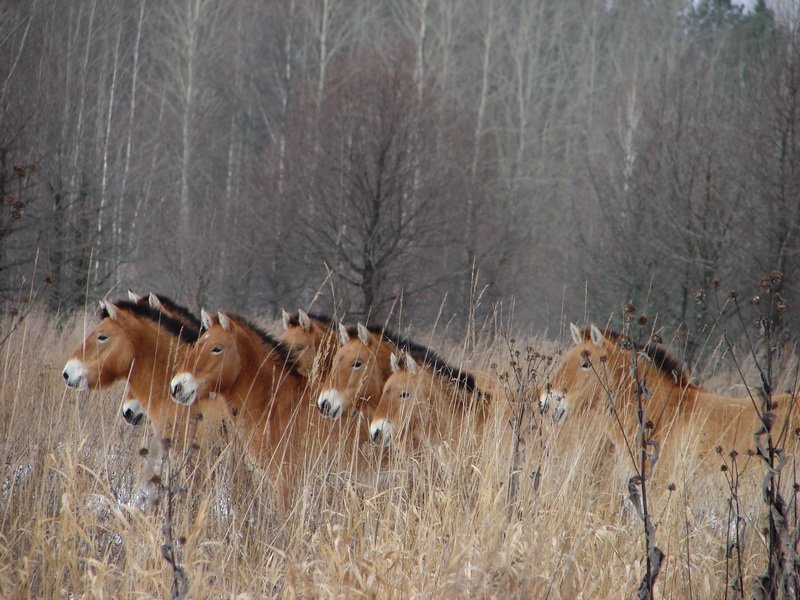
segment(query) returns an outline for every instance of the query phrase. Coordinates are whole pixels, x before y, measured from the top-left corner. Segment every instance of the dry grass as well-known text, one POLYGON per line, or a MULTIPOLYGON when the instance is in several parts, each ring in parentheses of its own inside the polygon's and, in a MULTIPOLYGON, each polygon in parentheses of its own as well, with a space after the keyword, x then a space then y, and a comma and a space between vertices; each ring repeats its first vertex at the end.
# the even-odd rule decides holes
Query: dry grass
MULTIPOLYGON (((597 423, 573 423, 557 432, 548 427, 533 431, 524 446, 519 489, 513 509, 508 506, 510 443, 502 422, 476 453, 448 446, 404 464, 394 463, 380 485, 349 480, 320 463, 311 468, 289 511, 279 510, 274 483, 247 468, 238 439, 209 456, 177 472, 184 489, 173 489, 175 538, 180 538, 177 555, 189 578, 189 595, 195 598, 315 597, 412 597, 628 598, 642 579, 643 538, 641 522, 624 504, 624 467, 609 469, 602 459, 605 452, 597 423), (538 490, 531 474, 540 468, 538 490)), ((0 350, 0 478, 0 595, 4 597, 169 597, 174 573, 162 556, 167 497, 151 482, 155 473, 166 484, 169 467, 178 468, 176 457, 164 466, 139 451, 148 444, 145 427, 131 428, 118 416, 125 392, 121 385, 101 394, 65 390, 59 374, 68 352, 83 338, 82 317, 59 327, 54 319, 33 312, 0 350)), ((668 598, 708 598, 725 596, 726 567, 733 574, 735 566, 725 558, 729 493, 717 463, 697 473, 691 456, 673 474, 677 490, 670 493, 662 483, 650 489, 658 542, 668 559, 656 584, 657 595, 668 598)), ((741 549, 746 591, 766 564, 759 466, 752 463, 743 478, 739 501, 746 524, 741 549)), ((501 341, 495 348, 485 348, 486 371, 490 360, 508 371, 510 358, 501 341)), ((535 403, 534 390, 523 387, 521 393, 535 403)), ((550 348, 543 340, 531 340, 533 348, 550 348)))

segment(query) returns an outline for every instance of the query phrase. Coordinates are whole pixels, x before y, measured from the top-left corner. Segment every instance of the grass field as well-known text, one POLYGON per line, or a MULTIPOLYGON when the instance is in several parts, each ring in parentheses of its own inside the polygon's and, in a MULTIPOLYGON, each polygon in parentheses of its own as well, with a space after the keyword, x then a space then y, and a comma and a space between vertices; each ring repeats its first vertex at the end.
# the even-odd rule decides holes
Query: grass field
MULTIPOLYGON (((512 454, 507 424, 499 418, 477 451, 447 446, 406 459, 393 458, 380 481, 355 481, 314 460, 288 509, 278 508, 274 481, 247 466, 241 441, 233 436, 215 451, 186 463, 172 451, 164 462, 157 459, 159 443, 148 440, 148 426, 130 427, 119 416, 126 389, 121 385, 104 392, 67 391, 59 374, 68 354, 84 336, 83 314, 64 322, 33 311, 0 348, 0 593, 4 598, 169 598, 177 570, 187 580, 190 598, 331 597, 404 598, 630 598, 644 575, 643 523, 626 504, 626 465, 605 465, 601 423, 569 423, 566 427, 540 426, 537 412, 519 460, 518 491, 509 495, 512 454), (173 539, 174 568, 163 545, 173 539)), ((724 456, 707 457, 701 466, 690 456, 669 475, 675 491, 664 481, 651 482, 650 503, 658 544, 667 557, 655 587, 658 598, 722 598, 741 568, 746 595, 766 566, 765 507, 759 491, 765 468, 746 456, 736 458, 743 472, 738 492, 741 539, 738 549, 731 546, 730 489, 719 467, 724 456)), ((539 338, 515 343, 522 351, 517 363, 526 375, 517 386, 506 339, 480 350, 469 366, 513 374, 496 402, 527 400, 537 406, 530 366, 541 383, 545 369, 537 357, 526 363, 528 349, 551 355, 559 345, 539 338)), ((736 376, 724 368, 709 380, 721 393, 739 383, 736 376)), ((792 485, 796 471, 793 463, 784 468, 784 492, 796 516, 792 485)), ((6 317, 1 331, 10 331, 12 320, 6 317)))

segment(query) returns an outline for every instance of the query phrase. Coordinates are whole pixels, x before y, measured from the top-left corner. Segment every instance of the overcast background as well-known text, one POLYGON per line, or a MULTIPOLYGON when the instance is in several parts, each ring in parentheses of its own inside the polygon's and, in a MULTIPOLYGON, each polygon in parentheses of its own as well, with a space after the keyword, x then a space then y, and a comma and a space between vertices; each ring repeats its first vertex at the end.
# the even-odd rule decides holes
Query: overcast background
MULTIPOLYGON (((697 298, 718 277, 723 297, 735 287, 748 299, 759 292, 758 281, 776 268, 784 273, 772 296, 791 306, 797 302, 800 259, 800 39, 797 3, 752 3, 747 14, 727 1, 547 0, 378 0, 180 1, 27 0, 3 2, 0 13, 0 300, 11 309, 32 296, 64 310, 132 289, 160 291, 190 304, 272 316, 298 306, 341 315, 429 326, 437 318, 459 334, 471 316, 483 319, 499 306, 524 331, 557 333, 564 321, 605 321, 628 301, 662 325, 667 338, 680 331, 700 340, 714 316, 697 298)), ((789 309, 777 323, 785 339, 795 336, 797 319, 789 309)))

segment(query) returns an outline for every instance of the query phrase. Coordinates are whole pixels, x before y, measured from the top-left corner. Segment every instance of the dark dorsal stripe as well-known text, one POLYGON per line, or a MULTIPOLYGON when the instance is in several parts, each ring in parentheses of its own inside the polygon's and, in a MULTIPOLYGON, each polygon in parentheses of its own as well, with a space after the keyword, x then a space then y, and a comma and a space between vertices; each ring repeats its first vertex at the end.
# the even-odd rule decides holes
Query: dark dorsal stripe
POLYGON ((297 368, 297 358, 291 348, 291 347, 272 336, 259 327, 240 315, 229 314, 225 314, 237 323, 257 336, 266 349, 275 352, 291 374, 302 377, 297 368))
MULTIPOLYGON (((392 344, 400 351, 407 351, 414 360, 424 365, 436 374, 448 379, 458 387, 469 392, 477 391, 484 395, 488 394, 478 389, 475 379, 471 374, 450 365, 434 351, 428 347, 410 340, 380 326, 374 325, 368 325, 367 330, 392 344)), ((350 339, 358 338, 357 326, 348 325, 346 329, 350 339)))
MULTIPOLYGON (((654 342, 648 342, 642 345, 632 340, 631 341, 634 350, 643 354, 655 365, 657 369, 674 380, 677 385, 686 386, 690 384, 690 378, 681 360, 671 354, 665 346, 654 342)), ((613 330, 607 329, 603 334, 608 340, 617 345, 622 335, 613 330)), ((591 341, 591 328, 586 325, 582 330, 584 340, 591 341)))
MULTIPOLYGON (((134 315, 151 321, 169 333, 179 338, 184 342, 188 344, 192 344, 196 342, 199 336, 199 328, 192 328, 188 324, 181 321, 150 307, 149 305, 137 303, 127 300, 121 300, 113 303, 119 310, 123 310, 134 315)), ((99 313, 99 318, 103 319, 111 317, 104 306, 99 313)))

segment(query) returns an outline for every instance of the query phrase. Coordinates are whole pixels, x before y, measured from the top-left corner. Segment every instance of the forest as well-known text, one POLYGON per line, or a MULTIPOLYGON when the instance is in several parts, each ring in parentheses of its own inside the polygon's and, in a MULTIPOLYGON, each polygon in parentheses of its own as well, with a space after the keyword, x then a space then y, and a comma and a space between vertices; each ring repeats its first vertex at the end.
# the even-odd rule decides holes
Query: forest
MULTIPOLYGON (((69 311, 134 288, 169 293, 198 309, 223 307, 276 318, 282 309, 309 308, 342 317, 427 326, 441 320, 460 336, 469 320, 503 312, 528 331, 559 333, 567 322, 605 321, 627 302, 646 308, 692 358, 697 340, 707 339, 710 320, 701 299, 716 280, 727 290, 746 288, 776 269, 784 275, 772 299, 791 304, 797 296, 800 261, 800 23, 797 2, 757 2, 747 9, 727 0, 505 2, 494 0, 335 0, 115 2, 72 0, 65 2, 6 2, 0 9, 0 298, 8 311, 39 300, 54 310, 69 311)), ((776 324, 786 342, 796 322, 776 324)))

